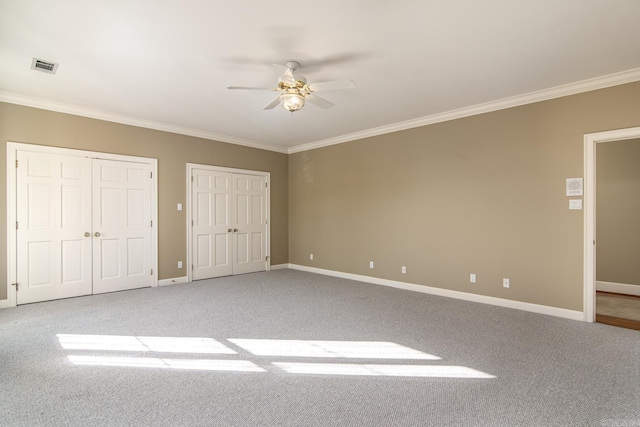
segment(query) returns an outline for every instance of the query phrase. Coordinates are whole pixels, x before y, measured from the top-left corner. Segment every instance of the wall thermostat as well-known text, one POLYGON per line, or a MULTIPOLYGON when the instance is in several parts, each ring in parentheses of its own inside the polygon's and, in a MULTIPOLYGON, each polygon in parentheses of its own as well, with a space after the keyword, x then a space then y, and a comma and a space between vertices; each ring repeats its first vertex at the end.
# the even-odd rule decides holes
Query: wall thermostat
POLYGON ((566 196, 583 196, 583 178, 570 178, 566 180, 566 196))

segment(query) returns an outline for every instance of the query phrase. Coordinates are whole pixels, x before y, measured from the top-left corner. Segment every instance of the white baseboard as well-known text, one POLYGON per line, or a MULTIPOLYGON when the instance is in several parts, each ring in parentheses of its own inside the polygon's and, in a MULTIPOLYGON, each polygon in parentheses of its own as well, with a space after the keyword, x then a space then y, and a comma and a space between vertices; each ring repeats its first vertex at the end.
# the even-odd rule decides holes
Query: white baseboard
POLYGON ((13 305, 11 305, 9 299, 3 299, 5 300, 0 300, 0 309, 6 308, 13 307, 13 305))
POLYGON ((158 282, 158 286, 163 286, 172 285, 180 283, 188 283, 188 279, 187 276, 186 276, 174 278, 159 280, 158 282))
POLYGON ((623 284, 610 282, 596 281, 596 291, 609 292, 623 294, 631 295, 640 296, 640 285, 623 284))
POLYGON ((270 268, 271 271, 278 270, 293 268, 291 266, 291 264, 280 264, 278 265, 271 265, 270 268))
POLYGON ((492 305, 542 314, 574 320, 584 321, 584 315, 582 312, 541 305, 492 297, 469 293, 438 288, 415 284, 341 272, 316 268, 293 264, 288 264, 288 268, 335 277, 370 283, 379 285, 392 287, 424 293, 492 305))

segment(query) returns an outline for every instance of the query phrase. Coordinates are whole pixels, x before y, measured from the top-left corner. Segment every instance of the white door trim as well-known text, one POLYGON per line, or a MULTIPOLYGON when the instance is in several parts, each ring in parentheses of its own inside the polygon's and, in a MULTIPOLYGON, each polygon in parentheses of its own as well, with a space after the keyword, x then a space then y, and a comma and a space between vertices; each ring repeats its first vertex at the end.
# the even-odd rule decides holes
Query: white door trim
POLYGON ((266 196, 266 218, 267 222, 266 231, 266 246, 265 251, 267 258, 266 267, 266 271, 270 271, 271 260, 270 251, 270 228, 271 224, 270 211, 270 191, 271 187, 270 180, 270 172, 248 170, 217 166, 192 163, 187 163, 186 174, 186 213, 187 247, 187 260, 186 264, 187 272, 187 281, 192 282, 192 271, 191 267, 193 263, 192 255, 192 226, 191 222, 192 214, 191 210, 192 202, 191 198, 192 190, 191 177, 193 169, 203 169, 220 172, 235 173, 250 175, 255 175, 264 177, 267 183, 266 196))
POLYGON ((26 151, 74 156, 150 164, 152 174, 151 181, 151 213, 153 224, 151 234, 151 263, 153 270, 153 287, 158 286, 158 192, 157 159, 105 153, 56 147, 13 142, 8 141, 7 146, 7 162, 6 166, 7 176, 7 300, 0 300, 0 308, 16 306, 16 289, 12 284, 16 283, 17 277, 17 264, 16 251, 17 237, 16 233, 17 179, 17 173, 15 165, 17 157, 17 151, 26 151))
POLYGON ((629 128, 588 134, 584 134, 584 242, 584 303, 583 312, 585 322, 595 322, 596 266, 596 252, 595 248, 596 238, 596 190, 595 186, 596 180, 596 144, 622 140, 640 138, 640 127, 629 128))

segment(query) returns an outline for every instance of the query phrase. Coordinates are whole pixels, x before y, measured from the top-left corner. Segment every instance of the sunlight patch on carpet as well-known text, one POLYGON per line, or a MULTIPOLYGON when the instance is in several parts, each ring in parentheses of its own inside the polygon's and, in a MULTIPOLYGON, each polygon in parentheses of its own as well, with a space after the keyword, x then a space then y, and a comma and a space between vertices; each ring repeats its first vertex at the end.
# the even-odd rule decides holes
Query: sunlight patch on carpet
POLYGON ((106 366, 146 368, 172 369, 189 370, 220 371, 247 372, 265 372, 265 370, 259 367, 252 362, 240 360, 205 360, 158 358, 124 357, 100 356, 91 356, 69 355, 68 360, 75 365, 106 366))
POLYGON ((491 375, 468 367, 441 365, 385 363, 339 363, 345 359, 366 359, 384 362, 394 360, 437 361, 443 358, 395 343, 384 341, 333 341, 311 340, 246 339, 236 338, 227 340, 230 346, 211 338, 201 337, 159 337, 104 335, 56 334, 63 350, 126 352, 144 353, 146 357, 113 355, 68 355, 66 359, 74 365, 210 371, 243 372, 282 372, 288 374, 332 375, 443 378, 496 378, 491 375), (180 359, 168 357, 148 357, 152 352, 167 353, 233 355, 228 360, 200 359, 180 359), (312 363, 289 361, 275 361, 270 358, 331 358, 333 363, 312 363), (234 344, 246 353, 243 357, 232 348, 234 344), (232 357, 257 358, 255 363, 249 360, 237 360, 232 357), (268 369, 268 365, 279 369, 268 369))
POLYGON ((391 342, 359 341, 329 341, 307 340, 283 340, 261 339, 228 339, 234 344, 245 349, 255 355, 264 356, 307 357, 335 358, 392 359, 437 360, 442 358, 391 342))
POLYGON ((212 338, 192 337, 156 337, 134 336, 99 335, 61 334, 57 334, 60 344, 64 349, 81 350, 98 350, 152 352, 181 353, 220 354, 238 354, 233 350, 212 338))
POLYGON ((482 379, 494 378, 496 377, 467 367, 459 366, 431 365, 393 365, 371 364, 344 364, 294 363, 283 363, 275 362, 274 365, 289 373, 300 374, 339 375, 370 376, 418 377, 443 378, 475 378, 482 379))

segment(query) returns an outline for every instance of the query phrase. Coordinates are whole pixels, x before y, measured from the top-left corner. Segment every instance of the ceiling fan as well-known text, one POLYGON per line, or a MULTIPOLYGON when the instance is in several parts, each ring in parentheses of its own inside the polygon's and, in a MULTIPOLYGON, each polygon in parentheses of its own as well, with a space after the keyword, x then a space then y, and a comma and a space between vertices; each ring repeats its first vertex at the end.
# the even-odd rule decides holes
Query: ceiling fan
POLYGON ((264 110, 274 109, 280 103, 284 108, 292 113, 303 108, 306 101, 325 109, 333 107, 334 104, 316 95, 315 92, 355 88, 355 83, 351 80, 344 80, 314 83, 309 84, 304 76, 294 73, 301 65, 295 61, 288 61, 285 66, 273 64, 287 69, 284 73, 278 80, 277 87, 273 88, 248 87, 238 86, 228 86, 227 89, 238 90, 266 90, 280 92, 279 96, 264 108, 264 110))

